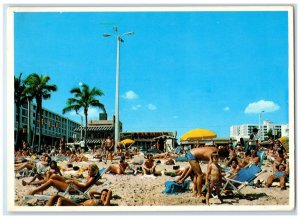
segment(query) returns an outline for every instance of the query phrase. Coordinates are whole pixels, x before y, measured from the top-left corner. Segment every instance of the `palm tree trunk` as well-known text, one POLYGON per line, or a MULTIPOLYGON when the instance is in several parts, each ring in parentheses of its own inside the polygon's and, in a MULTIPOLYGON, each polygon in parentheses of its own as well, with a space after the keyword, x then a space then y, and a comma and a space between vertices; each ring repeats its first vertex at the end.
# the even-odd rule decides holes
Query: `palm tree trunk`
POLYGON ((40 103, 39 112, 39 136, 38 149, 39 153, 41 150, 41 146, 42 132, 42 103, 40 103))
POLYGON ((38 112, 37 114, 38 110, 37 108, 35 114, 34 129, 32 139, 32 151, 35 152, 34 149, 34 145, 36 133, 36 128, 37 122, 38 116, 37 118, 38 112))
POLYGON ((84 143, 84 147, 85 149, 83 150, 87 151, 88 147, 87 149, 87 129, 88 115, 86 111, 85 116, 85 135, 84 139, 85 137, 84 143))

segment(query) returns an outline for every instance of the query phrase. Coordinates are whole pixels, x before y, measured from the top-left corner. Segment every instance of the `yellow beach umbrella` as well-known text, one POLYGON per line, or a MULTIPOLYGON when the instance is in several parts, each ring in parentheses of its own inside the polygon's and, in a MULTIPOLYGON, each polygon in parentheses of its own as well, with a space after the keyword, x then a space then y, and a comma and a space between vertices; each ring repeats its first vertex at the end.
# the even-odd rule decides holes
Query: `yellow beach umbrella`
POLYGON ((120 142, 121 143, 124 145, 132 144, 136 142, 135 141, 131 139, 125 139, 120 142))
POLYGON ((289 149, 288 138, 284 136, 283 136, 278 139, 281 143, 287 152, 289 152, 289 149))
POLYGON ((183 141, 188 140, 198 140, 210 138, 215 138, 217 136, 216 133, 213 132, 209 130, 205 129, 197 128, 198 129, 191 130, 182 135, 180 139, 183 141))

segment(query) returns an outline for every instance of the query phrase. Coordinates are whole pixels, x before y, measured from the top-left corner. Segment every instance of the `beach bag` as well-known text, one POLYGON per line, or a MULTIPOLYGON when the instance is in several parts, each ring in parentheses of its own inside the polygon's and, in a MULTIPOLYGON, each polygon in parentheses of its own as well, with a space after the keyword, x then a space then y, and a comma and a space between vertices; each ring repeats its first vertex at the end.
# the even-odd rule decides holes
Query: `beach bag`
POLYGON ((173 194, 182 193, 190 189, 189 188, 190 181, 184 181, 183 183, 179 183, 175 181, 166 181, 165 184, 165 189, 163 193, 169 194, 173 194))

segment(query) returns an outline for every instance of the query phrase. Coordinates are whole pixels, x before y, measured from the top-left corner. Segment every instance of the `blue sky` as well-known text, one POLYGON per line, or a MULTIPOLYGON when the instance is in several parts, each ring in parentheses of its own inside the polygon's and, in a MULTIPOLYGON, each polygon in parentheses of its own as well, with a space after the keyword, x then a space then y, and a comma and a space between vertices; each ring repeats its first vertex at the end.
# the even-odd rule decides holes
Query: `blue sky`
MULTIPOLYGON (((258 123, 258 113, 263 109, 262 120, 268 119, 277 124, 288 124, 288 12, 198 12, 101 12, 25 13, 21 12, 15 13, 14 39, 15 59, 14 72, 16 76, 22 72, 24 78, 32 72, 51 76, 50 82, 58 86, 58 91, 52 94, 51 99, 43 102, 44 107, 60 114, 65 106, 67 98, 71 97, 70 89, 84 83, 101 89, 106 95, 99 99, 106 107, 109 119, 114 115, 115 95, 116 38, 103 38, 102 33, 113 33, 113 25, 117 24, 120 33, 134 31, 136 35, 123 37, 125 42, 121 44, 120 89, 120 119, 123 123, 123 131, 177 131, 179 136, 190 129, 199 128, 207 128, 217 133, 218 137, 229 137, 229 126, 248 123, 258 123)), ((97 119, 99 111, 91 109, 89 119, 97 119)), ((80 117, 73 113, 65 115, 80 123, 80 117)))

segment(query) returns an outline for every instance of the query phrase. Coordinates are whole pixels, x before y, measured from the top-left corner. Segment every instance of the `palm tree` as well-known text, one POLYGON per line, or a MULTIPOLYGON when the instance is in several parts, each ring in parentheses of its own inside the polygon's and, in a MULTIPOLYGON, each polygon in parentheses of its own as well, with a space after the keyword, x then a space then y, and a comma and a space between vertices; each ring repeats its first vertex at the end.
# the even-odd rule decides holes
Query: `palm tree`
POLYGON ((57 90, 57 86, 53 84, 48 84, 50 77, 48 76, 43 75, 39 75, 35 73, 34 73, 32 74, 31 74, 26 78, 24 82, 26 86, 25 91, 30 96, 36 100, 37 107, 36 111, 35 120, 34 131, 32 143, 32 147, 34 144, 35 137, 36 131, 37 120, 39 117, 39 135, 38 150, 40 151, 41 142, 42 134, 42 101, 48 99, 50 99, 51 95, 51 91, 52 92, 57 90))
POLYGON ((88 110, 90 106, 100 108, 105 114, 106 112, 104 105, 101 102, 95 98, 98 96, 103 96, 104 94, 101 90, 94 87, 94 88, 90 89, 88 85, 84 84, 80 87, 76 87, 70 90, 71 93, 74 94, 74 97, 67 100, 67 105, 63 110, 63 114, 74 110, 77 113, 82 107, 84 112, 85 118, 85 132, 84 139, 85 149, 87 149, 86 141, 87 137, 87 132, 88 114, 88 110))
POLYGON ((16 149, 20 148, 19 147, 19 138, 20 120, 20 114, 21 106, 25 104, 27 100, 24 90, 25 90, 25 85, 23 81, 21 80, 22 74, 21 72, 18 78, 14 76, 14 101, 16 109, 16 120, 17 124, 16 141, 16 149))

